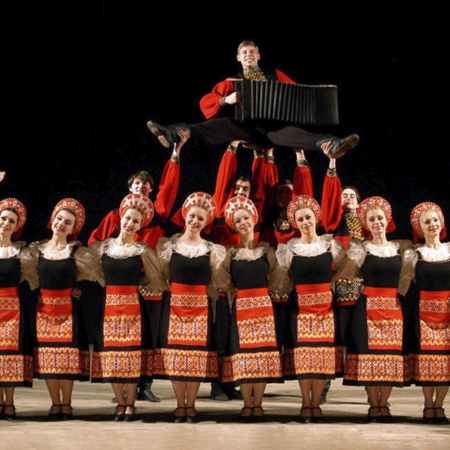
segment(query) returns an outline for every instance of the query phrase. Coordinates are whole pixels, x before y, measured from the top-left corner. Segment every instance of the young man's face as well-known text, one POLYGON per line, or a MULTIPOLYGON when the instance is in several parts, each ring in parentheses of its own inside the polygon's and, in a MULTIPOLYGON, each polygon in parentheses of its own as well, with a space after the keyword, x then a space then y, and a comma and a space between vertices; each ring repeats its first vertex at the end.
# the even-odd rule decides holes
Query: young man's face
POLYGON ((342 203, 342 204, 344 211, 348 212, 356 210, 358 206, 358 202, 356 192, 351 189, 347 188, 342 191, 341 197, 342 203))
POLYGON ((143 181, 142 179, 136 178, 135 178, 130 188, 130 193, 138 194, 142 194, 146 197, 150 197, 149 196, 152 191, 152 187, 149 181, 143 181))
POLYGON ((243 46, 237 55, 237 59, 241 64, 244 70, 253 67, 257 67, 260 59, 260 55, 259 51, 256 47, 252 46, 243 46))
POLYGON ((239 196, 247 198, 249 198, 250 192, 250 183, 249 181, 237 180, 235 184, 234 194, 235 196, 239 196))
POLYGON ((293 193, 293 188, 292 184, 284 184, 286 185, 281 185, 277 187, 276 192, 276 200, 279 207, 283 209, 288 207, 289 203, 292 199, 293 193))

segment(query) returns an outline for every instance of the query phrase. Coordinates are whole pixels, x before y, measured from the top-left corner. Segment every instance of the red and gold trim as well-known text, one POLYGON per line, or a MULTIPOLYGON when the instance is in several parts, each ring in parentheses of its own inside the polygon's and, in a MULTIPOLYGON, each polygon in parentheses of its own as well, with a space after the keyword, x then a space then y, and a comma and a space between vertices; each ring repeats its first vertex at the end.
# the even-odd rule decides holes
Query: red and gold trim
POLYGON ((217 352, 205 350, 179 349, 169 349, 165 348, 156 350, 154 356, 154 368, 153 366, 154 375, 160 375, 171 378, 206 380, 217 379, 219 375, 218 368, 218 363, 217 352))
POLYGON ((107 286, 103 327, 104 347, 117 347, 140 346, 142 333, 141 313, 138 295, 138 286, 107 286))
POLYGON ((92 379, 95 380, 121 379, 128 380, 134 380, 138 381, 141 375, 141 350, 128 351, 120 350, 118 351, 113 351, 95 352, 92 361, 92 379))
POLYGON ((72 347, 39 347, 35 349, 34 356, 34 372, 44 376, 47 375, 60 375, 76 376, 78 375, 89 376, 89 365, 90 359, 88 350, 79 351, 79 349, 72 347))
POLYGON ((45 342, 71 342, 73 338, 72 302, 71 297, 72 288, 67 289, 55 290, 41 289, 41 297, 38 302, 36 314, 36 325, 38 342, 44 343, 45 342))
POLYGON ((332 308, 332 302, 333 296, 330 287, 330 283, 321 283, 319 284, 314 284, 296 285, 295 288, 298 295, 297 299, 299 311, 297 317, 297 342, 328 342, 333 343, 335 340, 335 335, 334 316, 332 308))
POLYGON ((273 306, 267 288, 259 288, 257 289, 247 289, 238 291, 236 299, 236 313, 239 337, 240 348, 276 347, 277 344, 276 339, 273 306))
POLYGON ((33 381, 33 359, 31 355, 8 354, 4 355, 0 355, 0 371, 2 383, 11 383, 11 384, 31 386, 33 381))
POLYGON ((351 354, 347 353, 345 359, 345 380, 350 382, 363 383, 378 381, 381 383, 386 383, 403 384, 411 378, 409 359, 401 355, 383 354, 351 354))
POLYGON ((411 370, 414 381, 417 385, 435 383, 450 384, 450 354, 411 354, 411 370))
POLYGON ((0 312, 0 350, 5 351, 19 351, 19 337, 20 319, 21 315, 20 310, 20 304, 18 296, 18 291, 17 287, 11 287, 7 288, 0 288, 1 307, 0 312))
POLYGON ((233 382, 239 380, 267 380, 275 378, 281 379, 283 377, 282 368, 281 355, 279 351, 263 351, 265 352, 240 353, 230 357, 226 357, 223 365, 222 382, 233 382))
POLYGON ((363 292, 367 297, 366 307, 367 315, 368 339, 368 345, 370 350, 402 350, 403 334, 403 315, 396 288, 387 288, 365 287, 363 292))
POLYGON ((204 346, 207 342, 208 322, 208 304, 207 289, 205 285, 189 285, 178 283, 172 283, 171 288, 169 325, 168 332, 168 345, 204 346))
POLYGON ((316 374, 327 375, 331 377, 342 375, 343 367, 343 350, 341 346, 321 347, 304 346, 291 349, 285 349, 283 357, 283 372, 286 377, 291 378, 300 377, 303 375, 312 375, 316 374))
POLYGON ((420 311, 420 341, 422 350, 434 350, 438 351, 443 350, 450 350, 449 332, 450 326, 450 291, 420 291, 420 301, 419 305, 420 311))

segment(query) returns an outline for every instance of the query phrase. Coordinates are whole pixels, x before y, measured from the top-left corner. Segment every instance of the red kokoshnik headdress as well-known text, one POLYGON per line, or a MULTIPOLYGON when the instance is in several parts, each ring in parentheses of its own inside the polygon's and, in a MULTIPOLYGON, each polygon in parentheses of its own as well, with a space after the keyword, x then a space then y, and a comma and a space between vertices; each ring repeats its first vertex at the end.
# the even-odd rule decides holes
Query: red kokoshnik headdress
POLYGON ((210 194, 203 192, 196 192, 189 195, 184 202, 182 208, 182 216, 185 220, 189 209, 193 206, 199 206, 203 208, 207 211, 207 221, 206 225, 210 224, 213 220, 215 216, 216 208, 216 203, 214 199, 210 194))
POLYGON ((74 227, 72 233, 68 237, 68 241, 72 241, 76 240, 80 232, 84 225, 85 221, 85 210, 81 203, 75 199, 71 198, 65 198, 57 203, 52 212, 50 220, 47 226, 48 229, 52 230, 52 224, 57 214, 62 210, 67 210, 74 214, 76 218, 74 227))
POLYGON ((367 214, 369 210, 376 209, 382 209, 385 214, 387 222, 386 233, 391 232, 395 230, 396 226, 392 217, 392 208, 389 202, 383 198, 379 196, 372 196, 362 201, 358 207, 357 212, 358 218, 360 222, 362 227, 366 230, 368 230, 367 219, 367 214))
POLYGON ((18 216, 18 222, 15 230, 10 237, 14 240, 18 239, 24 225, 26 221, 27 213, 26 209, 22 202, 14 198, 7 198, 0 201, 0 214, 4 209, 10 208, 14 210, 18 216))
POLYGON ((290 224, 292 228, 298 229, 295 219, 295 212, 300 209, 304 208, 308 208, 312 210, 316 219, 317 225, 320 226, 322 218, 322 211, 320 206, 318 202, 312 197, 308 195, 298 195, 293 198, 290 202, 287 209, 287 216, 290 224))
POLYGON ((410 219, 413 230, 414 243, 424 242, 423 232, 420 226, 420 217, 426 212, 432 211, 436 212, 442 225, 442 228, 440 232, 440 240, 444 239, 446 236, 446 229, 444 216, 441 208, 436 204, 432 202, 422 202, 412 209, 410 219))
POLYGON ((151 221, 154 215, 154 207, 152 201, 147 197, 141 194, 128 194, 122 201, 119 210, 119 214, 121 218, 127 209, 134 207, 139 209, 143 213, 143 218, 141 228, 147 227, 151 221))
POLYGON ((230 228, 234 230, 236 229, 233 221, 233 217, 236 210, 240 209, 244 209, 248 211, 252 216, 255 225, 258 221, 258 213, 256 207, 253 202, 249 199, 241 196, 235 196, 230 199, 226 204, 224 210, 224 214, 225 220, 227 224, 230 228))

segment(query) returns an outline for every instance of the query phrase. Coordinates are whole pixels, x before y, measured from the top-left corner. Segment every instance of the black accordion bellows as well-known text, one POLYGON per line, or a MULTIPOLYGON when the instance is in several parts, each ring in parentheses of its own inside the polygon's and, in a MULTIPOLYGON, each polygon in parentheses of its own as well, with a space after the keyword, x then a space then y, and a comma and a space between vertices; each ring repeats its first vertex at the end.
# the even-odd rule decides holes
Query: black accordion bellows
POLYGON ((234 81, 235 91, 241 93, 241 103, 235 107, 235 119, 240 121, 247 120, 266 120, 316 126, 331 126, 339 124, 337 90, 337 85, 311 85, 293 84, 276 81, 258 81, 246 80, 234 81))

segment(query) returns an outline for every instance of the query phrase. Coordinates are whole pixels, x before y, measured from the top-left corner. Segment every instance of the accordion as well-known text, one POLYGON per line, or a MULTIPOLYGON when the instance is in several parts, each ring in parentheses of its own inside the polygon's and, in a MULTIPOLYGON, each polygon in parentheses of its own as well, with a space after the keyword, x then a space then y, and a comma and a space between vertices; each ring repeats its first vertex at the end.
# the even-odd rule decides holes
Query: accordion
POLYGON ((339 124, 338 110, 337 85, 311 85, 293 84, 276 81, 257 81, 245 79, 234 81, 235 91, 240 93, 241 101, 235 108, 235 119, 240 121, 249 120, 265 120, 315 126, 331 126, 339 124))

